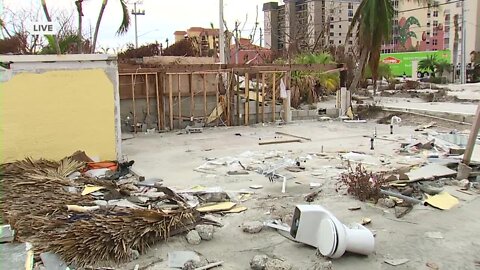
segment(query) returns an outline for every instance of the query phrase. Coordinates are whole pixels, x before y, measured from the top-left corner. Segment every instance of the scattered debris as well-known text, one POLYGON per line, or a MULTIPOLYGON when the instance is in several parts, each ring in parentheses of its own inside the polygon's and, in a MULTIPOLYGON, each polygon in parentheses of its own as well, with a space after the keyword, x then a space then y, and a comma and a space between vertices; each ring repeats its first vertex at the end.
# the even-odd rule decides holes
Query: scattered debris
POLYGON ((409 262, 409 259, 401 258, 403 259, 385 259, 384 262, 390 265, 394 266, 398 266, 406 263, 409 262))
POLYGON ((435 263, 431 262, 427 262, 426 265, 430 270, 438 270, 441 268, 435 263))
POLYGON ((261 185, 252 185, 248 188, 255 189, 261 189, 264 187, 261 185))
POLYGON ((250 262, 250 266, 252 270, 265 270, 266 265, 268 260, 269 260, 268 256, 264 255, 255 255, 250 262))
POLYGON ((274 220, 272 221, 268 221, 263 224, 264 226, 276 229, 287 232, 290 232, 290 226, 278 220, 274 220))
POLYGON ((202 239, 201 238, 197 230, 191 230, 186 236, 187 241, 189 244, 196 245, 200 244, 202 239))
POLYGON ((236 204, 237 203, 229 202, 221 202, 219 203, 212 203, 203 205, 195 210, 199 211, 197 212, 203 213, 212 212, 227 211, 233 208, 236 204))
POLYGON ((395 207, 395 203, 396 204, 394 200, 389 198, 380 198, 377 203, 382 206, 387 208, 391 208, 395 207))
POLYGON ((425 201, 425 203, 439 209, 444 210, 448 210, 450 209, 459 203, 458 199, 446 192, 443 192, 437 195, 431 196, 427 194, 427 198, 425 201))
POLYGON ((456 175, 457 173, 456 171, 452 170, 445 166, 437 164, 428 164, 428 165, 412 171, 406 174, 409 178, 409 182, 412 182, 424 179, 432 179, 436 177, 442 177, 456 175))
POLYGON ((242 230, 245 232, 252 234, 259 233, 263 228, 263 223, 259 221, 253 221, 249 222, 245 222, 242 226, 242 230))
POLYGON ((356 211, 361 209, 361 206, 352 206, 354 207, 349 207, 348 210, 352 211, 356 211))
POLYGON ((333 265, 332 261, 328 261, 326 262, 316 262, 314 266, 308 269, 315 270, 333 270, 333 265))
POLYGON ((316 191, 315 191, 308 194, 304 197, 305 201, 308 202, 313 202, 322 190, 321 189, 316 191))
POLYGON ((366 225, 371 223, 372 221, 372 219, 370 218, 364 217, 363 219, 362 217, 361 225, 366 225))
POLYGON ((230 175, 247 175, 250 173, 247 171, 228 171, 227 174, 230 175))
POLYGON ((213 239, 214 227, 213 225, 197 225, 195 228, 199 235, 202 240, 206 240, 209 241, 213 239))
POLYGON ((194 269, 196 270, 205 270, 219 266, 223 264, 225 262, 223 261, 219 261, 217 262, 211 263, 207 265, 200 267, 194 269))
POLYGON ((279 259, 269 259, 266 264, 265 266, 265 270, 291 270, 293 266, 288 263, 279 259))
POLYGON ((412 209, 412 207, 396 206, 395 209, 395 214, 396 218, 401 218, 411 211, 412 209))
POLYGON ((185 129, 185 131, 187 134, 194 133, 201 133, 203 132, 203 128, 201 127, 192 127, 188 125, 185 129))

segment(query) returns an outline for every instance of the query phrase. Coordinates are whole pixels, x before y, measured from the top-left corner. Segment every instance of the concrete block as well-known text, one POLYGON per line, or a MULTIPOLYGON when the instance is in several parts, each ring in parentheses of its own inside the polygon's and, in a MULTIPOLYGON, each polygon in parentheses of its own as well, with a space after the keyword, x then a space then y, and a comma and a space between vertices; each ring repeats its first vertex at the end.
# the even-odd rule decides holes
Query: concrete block
POLYGON ((308 110, 308 115, 311 116, 318 116, 318 112, 315 108, 315 110, 308 110))
POLYGON ((299 110, 298 112, 298 116, 299 118, 303 118, 308 116, 308 111, 306 110, 299 110))
POLYGON ((326 109, 326 115, 330 117, 338 117, 339 113, 339 109, 337 108, 328 108, 330 109, 326 109))
POLYGON ((13 242, 14 238, 15 231, 11 229, 11 226, 9 225, 2 225, 0 228, 0 243, 13 242))

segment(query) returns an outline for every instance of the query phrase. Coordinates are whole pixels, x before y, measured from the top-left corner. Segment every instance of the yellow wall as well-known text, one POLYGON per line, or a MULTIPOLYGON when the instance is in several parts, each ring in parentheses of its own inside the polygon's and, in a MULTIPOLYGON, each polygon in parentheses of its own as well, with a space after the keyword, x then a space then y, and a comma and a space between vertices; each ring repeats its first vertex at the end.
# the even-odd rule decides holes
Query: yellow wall
POLYGON ((0 83, 0 163, 8 162, 29 156, 35 158, 44 158, 57 160, 69 155, 78 150, 82 150, 92 157, 98 157, 103 160, 116 160, 116 146, 114 104, 114 86, 102 69, 94 70, 83 70, 51 71, 39 74, 33 73, 24 73, 15 75, 8 81, 0 83))

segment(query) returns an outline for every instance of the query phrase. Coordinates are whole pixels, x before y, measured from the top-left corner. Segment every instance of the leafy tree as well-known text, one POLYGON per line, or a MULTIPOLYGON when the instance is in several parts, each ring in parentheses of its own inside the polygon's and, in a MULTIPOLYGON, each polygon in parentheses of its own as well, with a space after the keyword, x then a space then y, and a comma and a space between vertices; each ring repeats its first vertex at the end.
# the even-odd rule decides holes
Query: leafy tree
POLYGON ((436 62, 435 65, 436 72, 441 78, 445 72, 451 72, 452 68, 452 65, 447 61, 443 59, 436 62))
POLYGON ((184 39, 180 41, 175 43, 167 48, 163 51, 163 55, 168 56, 196 56, 198 55, 198 51, 196 51, 194 46, 191 40, 189 39, 184 39))
MULTIPOLYGON (((388 80, 392 78, 393 78, 393 73, 391 69, 390 65, 381 62, 379 63, 378 72, 378 77, 380 78, 384 78, 388 80)), ((372 73, 370 67, 367 67, 365 71, 364 76, 365 79, 370 78, 372 78, 372 73)))

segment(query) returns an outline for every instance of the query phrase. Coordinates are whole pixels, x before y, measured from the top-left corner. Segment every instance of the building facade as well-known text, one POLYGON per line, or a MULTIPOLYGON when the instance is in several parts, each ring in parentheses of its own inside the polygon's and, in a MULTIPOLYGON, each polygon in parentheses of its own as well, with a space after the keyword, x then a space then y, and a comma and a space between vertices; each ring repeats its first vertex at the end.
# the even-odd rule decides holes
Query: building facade
MULTIPOLYGON (((395 10, 393 36, 389 44, 385 44, 382 48, 383 53, 405 52, 412 51, 428 51, 451 50, 453 61, 460 58, 462 46, 462 2, 453 0, 440 0, 434 1, 429 5, 421 5, 415 0, 392 0, 395 10)), ((476 0, 465 0, 466 10, 466 52, 467 56, 473 51, 480 51, 480 1, 476 0)))
POLYGON ((274 50, 281 50, 286 49, 293 44, 298 46, 301 49, 313 49, 331 45, 344 45, 348 47, 354 44, 353 36, 347 37, 347 33, 349 28, 350 23, 360 3, 360 0, 284 0, 284 4, 280 5, 274 2, 265 3, 263 7, 264 14, 265 46, 274 50))
POLYGON ((219 47, 219 29, 206 28, 198 27, 191 27, 186 31, 175 31, 174 34, 175 38, 175 42, 188 38, 195 39, 198 43, 200 47, 199 49, 202 55, 202 56, 206 56, 210 54, 215 54, 219 47))

